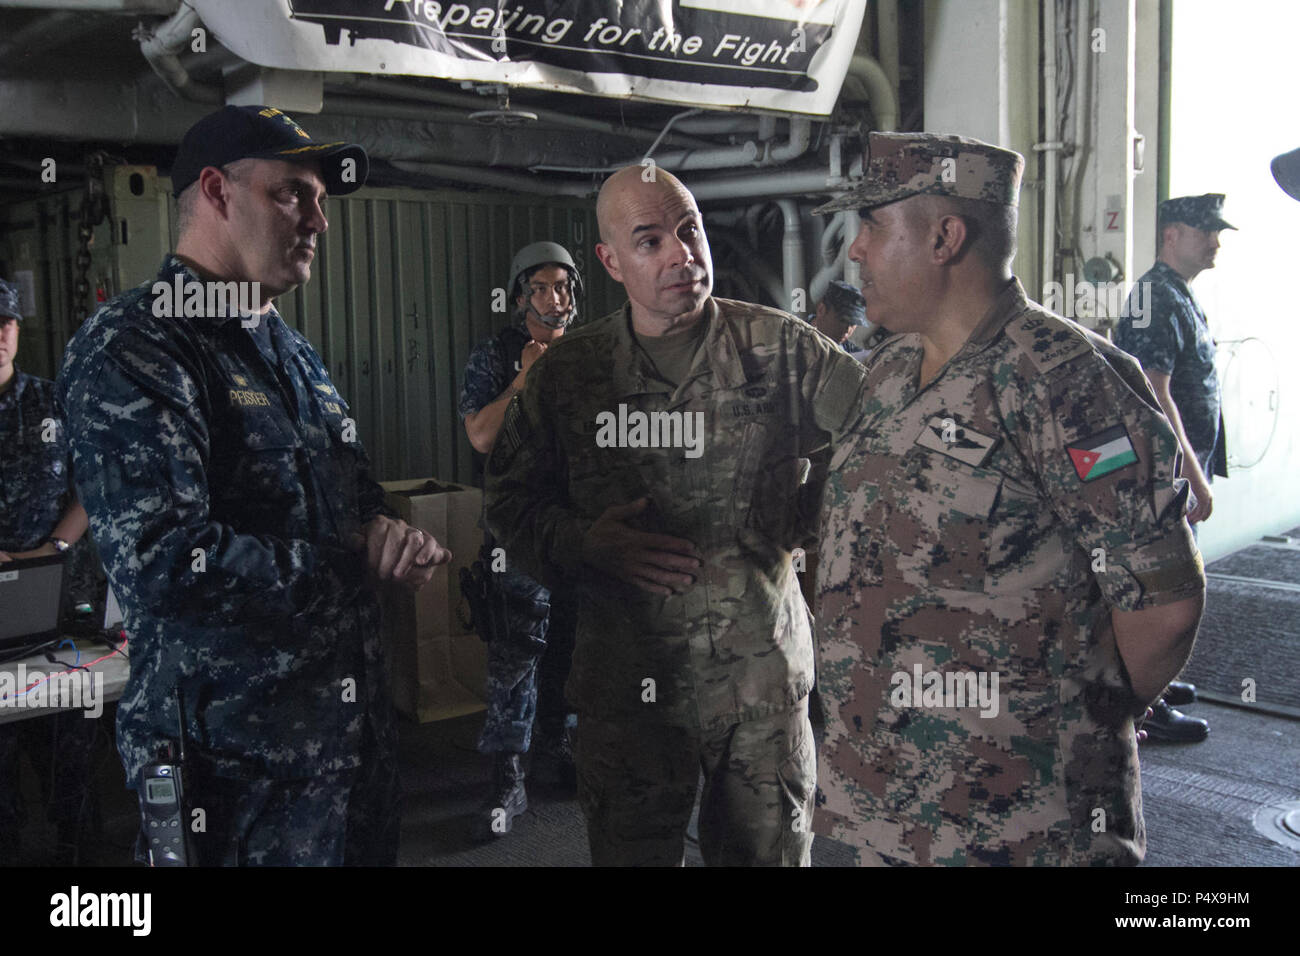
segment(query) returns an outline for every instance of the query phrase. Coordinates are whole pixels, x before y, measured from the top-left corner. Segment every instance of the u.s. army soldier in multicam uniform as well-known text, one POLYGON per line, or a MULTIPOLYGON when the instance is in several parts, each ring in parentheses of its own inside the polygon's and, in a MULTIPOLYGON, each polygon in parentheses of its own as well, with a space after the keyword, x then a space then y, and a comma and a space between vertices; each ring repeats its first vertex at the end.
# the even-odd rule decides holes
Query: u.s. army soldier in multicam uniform
POLYGON ((182 220, 176 254, 165 259, 158 283, 143 285, 110 301, 83 326, 68 346, 58 383, 68 412, 76 478, 130 635, 131 672, 118 713, 118 741, 129 786, 137 787, 140 771, 178 731, 176 690, 183 708, 191 809, 204 811, 195 839, 198 862, 205 865, 395 864, 398 838, 396 743, 373 583, 378 578, 420 587, 449 556, 431 536, 391 518, 345 406, 312 346, 282 321, 269 300, 309 280, 317 235, 328 227, 321 205, 326 193, 350 193, 366 180, 366 155, 358 145, 314 143, 298 125, 276 109, 229 106, 197 122, 183 140, 171 173, 182 220), (176 282, 203 291, 201 281, 259 283, 258 313, 191 311, 166 298, 176 282))
POLYGON ((1177 444, 1136 363, 1103 339, 1029 302, 1010 271, 1022 159, 1018 154, 954 136, 871 134, 867 175, 856 190, 816 211, 859 208, 863 223, 849 256, 861 263, 868 316, 898 333, 868 360, 866 412, 831 460, 818 576, 820 685, 828 715, 814 830, 856 847, 863 864, 1134 864, 1145 852, 1134 722, 1187 659, 1203 604, 1204 577, 1184 514, 1187 495, 1176 476, 1177 444))
POLYGON ((607 180, 598 203, 601 262, 626 289, 630 305, 555 342, 532 369, 525 392, 511 404, 487 467, 488 521, 514 560, 559 587, 577 588, 581 603, 576 648, 566 695, 579 714, 574 756, 594 864, 679 865, 701 768, 706 779, 700 814, 700 847, 707 864, 808 864, 815 761, 806 705, 814 674, 809 617, 798 583, 794 550, 813 522, 796 508, 809 455, 850 424, 861 409, 863 369, 804 322, 772 309, 711 297, 712 263, 699 211, 690 193, 670 174, 630 166, 607 180))

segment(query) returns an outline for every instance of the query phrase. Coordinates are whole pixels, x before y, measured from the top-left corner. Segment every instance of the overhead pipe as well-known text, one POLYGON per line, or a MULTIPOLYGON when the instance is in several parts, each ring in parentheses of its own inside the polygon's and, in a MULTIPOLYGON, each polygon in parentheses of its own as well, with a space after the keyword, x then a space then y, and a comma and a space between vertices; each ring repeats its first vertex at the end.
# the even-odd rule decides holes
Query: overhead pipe
POLYGON ((178 96, 191 101, 212 105, 222 105, 225 96, 219 86, 195 82, 177 56, 190 45, 192 31, 203 24, 195 8, 183 2, 174 15, 156 28, 142 27, 133 32, 133 37, 140 41, 141 52, 164 83, 178 96))
POLYGON ((52 47, 65 45, 83 36, 101 29, 102 20, 66 11, 44 14, 0 41, 0 73, 18 72, 28 67, 21 61, 28 57, 42 55, 52 47))
MULTIPOLYGON (((412 101, 433 103, 476 111, 483 110, 486 100, 482 95, 412 87, 410 85, 375 79, 357 79, 353 81, 329 83, 326 87, 345 92, 355 89, 385 97, 396 97, 412 101)), ((607 121, 590 119, 566 112, 528 105, 527 111, 548 122, 568 127, 610 133, 649 143, 655 142, 660 137, 660 131, 619 125, 607 121)), ((679 143, 705 148, 717 146, 714 142, 673 132, 670 138, 679 143)))
POLYGON ((401 103, 369 97, 326 95, 323 99, 322 114, 341 116, 368 117, 450 123, 474 126, 480 126, 463 111, 451 108, 411 103, 401 103))
MULTIPOLYGON (((656 166, 673 172, 712 169, 722 169, 749 165, 757 167, 769 166, 785 162, 802 155, 807 151, 811 138, 811 121, 801 117, 791 117, 787 142, 775 146, 766 142, 761 151, 757 143, 751 140, 737 146, 714 146, 701 150, 675 150, 652 157, 656 166)), ((535 171, 608 174, 626 166, 641 164, 645 157, 638 157, 626 161, 599 167, 577 167, 542 165, 529 167, 535 171)), ((774 132, 775 117, 764 116, 761 120, 769 122, 774 132)), ((763 131, 763 122, 760 122, 760 137, 763 131)))
POLYGON ((793 195, 822 195, 844 190, 851 184, 847 180, 828 177, 826 170, 774 171, 768 170, 749 175, 720 176, 691 182, 689 188, 699 202, 746 198, 750 199, 787 197, 793 195))
POLYGON ((394 161, 390 164, 399 170, 459 182, 537 195, 552 196, 560 195, 567 196, 588 197, 595 193, 595 185, 589 182, 542 180, 522 174, 439 163, 400 161, 394 161))
POLYGON ((99 12, 134 15, 139 14, 169 16, 175 12, 180 4, 180 0, 0 0, 0 8, 17 8, 91 12, 99 12))
POLYGON ((718 135, 745 132, 753 132, 757 130, 760 118, 758 114, 735 113, 731 114, 723 114, 716 112, 702 111, 701 115, 687 118, 678 122, 674 128, 682 132, 706 135, 718 135))

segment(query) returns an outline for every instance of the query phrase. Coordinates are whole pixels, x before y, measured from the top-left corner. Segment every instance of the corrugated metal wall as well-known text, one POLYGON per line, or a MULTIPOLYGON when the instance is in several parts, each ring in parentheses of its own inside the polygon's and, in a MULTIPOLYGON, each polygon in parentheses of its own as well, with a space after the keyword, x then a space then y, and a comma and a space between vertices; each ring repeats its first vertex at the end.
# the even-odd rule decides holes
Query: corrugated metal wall
POLYGON ((504 325, 509 315, 492 311, 495 289, 506 285, 510 260, 519 246, 542 239, 554 239, 571 250, 588 283, 587 316, 602 314, 622 302, 622 288, 609 280, 592 252, 596 234, 594 204, 569 201, 522 202, 517 198, 464 193, 373 190, 329 202, 330 229, 321 237, 312 283, 278 302, 282 316, 305 333, 321 353, 340 392, 347 398, 378 473, 386 480, 434 475, 469 482, 473 455, 456 410, 469 350, 504 325))
MULTIPOLYGON (((599 316, 623 302, 622 287, 610 280, 593 254, 597 234, 593 203, 457 191, 363 190, 351 196, 328 199, 326 211, 331 227, 320 239, 311 283, 276 302, 285 320, 303 332, 322 355, 341 394, 347 399, 380 481, 434 476, 464 482, 472 481, 472 452, 456 410, 468 351, 508 322, 508 313, 493 312, 493 289, 505 286, 513 251, 530 242, 549 238, 570 248, 588 284, 583 318, 599 316)), ((73 328, 71 303, 80 192, 69 192, 0 209, 0 274, 18 269, 34 270, 39 317, 23 324, 19 366, 35 374, 51 377, 73 328)), ((152 278, 175 233, 168 181, 138 174, 139 167, 111 171, 112 216, 97 231, 92 252, 91 287, 102 283, 109 296, 152 278)))

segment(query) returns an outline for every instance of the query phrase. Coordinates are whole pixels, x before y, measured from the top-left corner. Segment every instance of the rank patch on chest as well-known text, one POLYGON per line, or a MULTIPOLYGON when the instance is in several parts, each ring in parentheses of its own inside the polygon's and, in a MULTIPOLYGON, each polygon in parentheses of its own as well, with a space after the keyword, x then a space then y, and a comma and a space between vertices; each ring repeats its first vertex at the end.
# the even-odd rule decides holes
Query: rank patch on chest
POLYGON ((1124 425, 1117 425, 1085 440, 1066 445, 1066 450, 1080 480, 1087 483, 1133 463, 1138 460, 1124 425))
POLYGON ((997 437, 985 435, 961 423, 951 416, 932 416, 916 440, 915 444, 941 453, 973 467, 981 467, 999 441, 997 437))

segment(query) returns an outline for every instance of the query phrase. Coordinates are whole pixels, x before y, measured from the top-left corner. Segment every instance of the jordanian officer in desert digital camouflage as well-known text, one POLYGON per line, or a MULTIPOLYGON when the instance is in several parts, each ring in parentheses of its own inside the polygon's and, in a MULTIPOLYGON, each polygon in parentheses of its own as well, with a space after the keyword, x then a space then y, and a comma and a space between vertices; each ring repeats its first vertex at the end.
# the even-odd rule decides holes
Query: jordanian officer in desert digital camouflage
POLYGON ((566 695, 579 713, 574 751, 594 864, 679 865, 701 770, 705 781, 700 813, 700 848, 706 864, 808 864, 815 756, 806 707, 814 672, 809 615, 799 587, 793 549, 815 521, 797 509, 809 456, 854 421, 862 406, 863 367, 804 321, 770 308, 711 297, 713 263, 695 199, 671 173, 637 166, 614 173, 599 193, 600 257, 610 275, 625 286, 630 304, 553 342, 531 371, 526 390, 512 401, 487 466, 488 521, 512 559, 554 585, 579 589, 579 633, 566 695))
POLYGON ((1145 851, 1134 721, 1177 674, 1190 652, 1203 605, 1205 577, 1184 515, 1188 489, 1177 476, 1178 443, 1136 363, 1107 341, 1028 301, 1011 271, 1022 158, 1014 152, 955 137, 872 133, 862 185, 816 211, 859 210, 863 225, 848 254, 860 265, 868 315, 897 333, 868 360, 866 413, 832 457, 822 532, 818 586, 819 684, 828 717, 814 830, 855 847, 862 864, 1136 864, 1145 851))
POLYGON ((141 767, 178 735, 177 690, 181 692, 191 807, 204 810, 206 829, 195 834, 198 862, 206 865, 395 864, 399 824, 395 726, 379 629, 378 582, 388 580, 418 589, 450 555, 432 536, 393 518, 373 480, 348 407, 307 339, 284 322, 270 301, 309 280, 318 237, 328 226, 322 207, 326 194, 350 193, 366 181, 367 155, 355 144, 317 142, 276 108, 229 106, 200 120, 185 134, 171 172, 179 213, 178 249, 164 260, 159 278, 116 297, 91 317, 68 345, 59 379, 72 438, 76 479, 130 634, 131 674, 118 710, 118 743, 129 787, 138 787, 141 767), (249 313, 203 294, 222 282, 235 282, 254 306, 249 313))

